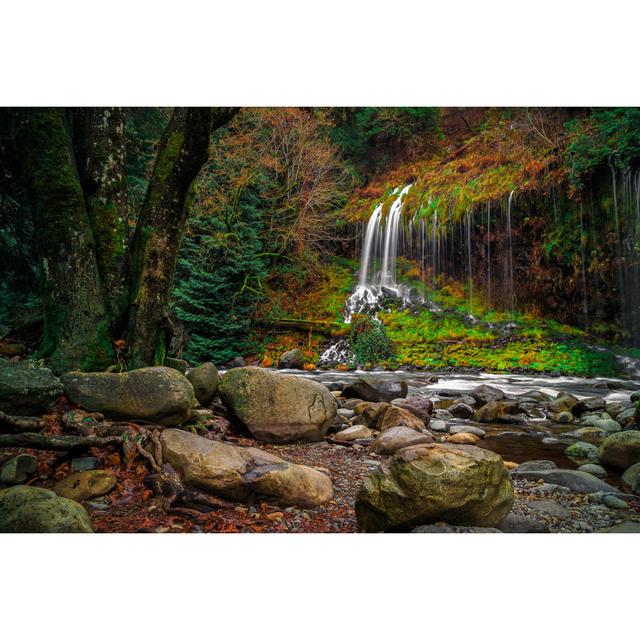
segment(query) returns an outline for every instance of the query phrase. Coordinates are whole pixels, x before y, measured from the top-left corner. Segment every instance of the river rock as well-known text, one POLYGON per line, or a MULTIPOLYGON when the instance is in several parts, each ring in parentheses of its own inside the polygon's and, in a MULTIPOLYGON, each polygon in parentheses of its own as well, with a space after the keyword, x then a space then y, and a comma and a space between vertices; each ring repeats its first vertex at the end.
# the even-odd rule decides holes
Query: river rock
POLYGON ((508 471, 497 454, 477 447, 446 444, 426 444, 401 449, 375 472, 366 477, 357 496, 355 508, 359 527, 365 531, 381 531, 411 528, 421 524, 428 524, 444 521, 453 525, 493 527, 503 520, 512 507, 514 495, 508 471))
POLYGON ((278 364, 278 369, 303 369, 304 365, 304 354, 298 349, 293 349, 285 352, 280 356, 278 364))
POLYGON ((596 533, 640 533, 640 522, 636 521, 627 521, 627 522, 609 527, 597 530, 596 533))
POLYGON ((622 430, 622 426, 615 420, 611 419, 601 419, 594 421, 592 426, 600 430, 608 433, 612 433, 617 432, 622 430))
POLYGON ((472 407, 468 405, 461 402, 456 402, 448 408, 449 412, 455 417, 463 419, 469 418, 473 415, 474 411, 472 407))
POLYGON ((473 420, 477 422, 487 423, 496 422, 500 413, 502 410, 502 403, 495 401, 489 401, 474 412, 473 420))
POLYGON ((82 505, 69 499, 57 496, 53 491, 25 485, 19 485, 0 491, 0 532, 7 533, 92 533, 91 521, 88 514, 82 505))
POLYGON ((632 465, 623 473, 622 478, 623 483, 631 489, 635 494, 640 494, 640 462, 639 462, 632 465))
POLYGON ((219 394, 225 406, 236 419, 246 426, 256 439, 271 442, 319 441, 323 439, 337 412, 335 400, 325 386, 317 382, 291 374, 285 374, 257 367, 244 367, 231 370, 222 376, 219 388, 219 394))
POLYGON ((372 446, 372 451, 380 455, 391 455, 403 448, 420 444, 430 443, 434 441, 433 436, 429 433, 420 433, 414 430, 404 426, 396 426, 388 429, 379 435, 372 446))
POLYGON ((213 363, 207 362, 189 371, 186 376, 193 387, 195 397, 202 406, 207 407, 211 404, 217 392, 219 381, 219 374, 217 369, 213 363))
POLYGON ((352 418, 356 415, 354 410, 339 408, 337 411, 338 415, 348 420, 352 418))
POLYGON ((617 509, 615 510, 627 509, 629 505, 625 501, 614 495, 607 494, 602 497, 601 502, 605 506, 610 509, 617 509))
POLYGON ((165 429, 160 438, 165 459, 181 474, 185 481, 227 499, 242 501, 258 496, 276 500, 280 504, 290 504, 308 508, 315 507, 333 498, 333 486, 328 475, 310 467, 289 463, 276 456, 252 447, 239 447, 218 441, 213 441, 179 429, 165 429))
POLYGON ((350 398, 355 397, 372 402, 389 402, 396 398, 406 398, 408 391, 408 387, 406 381, 398 381, 379 379, 372 377, 368 377, 367 379, 359 378, 345 387, 342 393, 344 397, 350 398))
POLYGON ((112 472, 104 470, 89 470, 73 473, 60 480, 54 485, 53 490, 56 494, 62 497, 77 501, 85 500, 104 495, 110 492, 116 485, 116 479, 112 472))
POLYGON ((573 414, 569 411, 562 411, 552 416, 552 420, 557 423, 562 424, 569 424, 573 422, 574 418, 573 414))
POLYGON ((517 468, 519 472, 531 472, 552 470, 557 468, 557 465, 553 461, 547 460, 529 460, 531 461, 526 461, 520 464, 517 468))
POLYGON ((635 406, 620 412, 616 417, 616 421, 620 423, 623 427, 632 426, 639 423, 636 416, 636 410, 635 406))
POLYGON ((423 431, 425 427, 424 422, 414 414, 407 410, 397 406, 391 405, 384 414, 383 418, 379 424, 379 430, 383 432, 393 427, 404 426, 417 431, 423 431))
POLYGON ((407 398, 403 401, 402 407, 408 410, 422 420, 427 426, 429 423, 430 417, 433 411, 433 402, 429 399, 423 396, 418 395, 414 395, 407 398))
POLYGON ((448 431, 448 427, 445 421, 440 419, 434 419, 429 422, 429 427, 432 431, 440 433, 445 433, 448 431))
POLYGON ((609 436, 600 444, 599 457, 600 461, 605 465, 619 469, 627 469, 632 465, 640 461, 640 431, 622 431, 609 436))
POLYGON ((480 438, 475 435, 471 433, 464 432, 460 432, 446 437, 446 441, 453 444, 466 445, 474 445, 480 442, 480 438))
POLYGON ((0 482, 6 484, 15 485, 24 483, 30 475, 36 471, 37 467, 37 459, 34 455, 20 454, 12 458, 3 464, 0 470, 0 482))
POLYGON ((112 417, 124 419, 138 419, 165 425, 181 425, 189 419, 194 401, 194 390, 186 377, 175 370, 167 367, 147 367, 123 373, 90 373, 72 372, 65 374, 62 378, 65 394, 71 402, 89 411, 98 411, 112 417))
POLYGON ((640 401, 640 390, 639 390, 632 392, 630 395, 630 401, 635 403, 636 402, 640 401))
POLYGON ((581 465, 578 469, 578 471, 589 473, 594 476, 601 479, 606 477, 607 473, 605 469, 600 465, 591 463, 581 465))
POLYGON ((550 403, 553 399, 550 395, 542 391, 538 390, 533 390, 518 396, 518 401, 522 403, 530 403, 545 404, 550 403))
POLYGON ((245 361, 244 357, 240 356, 236 356, 227 363, 227 367, 228 369, 245 367, 245 361))
POLYGON ((511 512, 507 516, 501 523, 497 525, 497 528, 504 533, 549 533, 549 528, 545 523, 535 519, 520 515, 511 512))
POLYGON ((378 403, 362 402, 357 406, 356 411, 357 414, 361 415, 366 425, 374 429, 378 429, 386 412, 391 406, 389 403, 383 402, 378 403))
POLYGON ((426 525, 422 525, 413 529, 411 533, 429 534, 432 533, 502 533, 499 529, 491 527, 478 527, 456 526, 449 525, 445 523, 437 523, 439 524, 426 525))
POLYGON ((334 440, 341 442, 350 442, 355 440, 364 439, 371 437, 372 433, 370 429, 363 425, 354 425, 336 433, 334 436, 334 440))
POLYGON ((598 461, 598 447, 590 443, 579 441, 581 442, 576 442, 566 448, 564 452, 566 456, 574 460, 583 461, 598 461))
POLYGON ((49 369, 37 367, 31 364, 25 363, 11 362, 0 358, 0 410, 10 415, 40 415, 50 408, 63 392, 62 386, 59 379, 49 369))
POLYGON ((73 472, 94 470, 99 468, 100 464, 99 460, 97 458, 90 456, 86 456, 88 457, 74 458, 71 461, 71 471, 73 472))
POLYGON ((587 412, 595 412, 604 410, 606 405, 605 399, 602 397, 592 397, 580 400, 571 407, 571 410, 574 415, 578 417, 587 412))
POLYGON ((484 405, 490 402, 505 399, 505 394, 500 389, 487 385, 482 384, 471 391, 470 396, 473 397, 478 405, 484 405))
POLYGON ((469 433, 480 438, 484 438, 486 434, 484 430, 478 427, 471 425, 454 425, 449 428, 449 433, 453 434, 464 433, 469 433))
POLYGON ((565 487, 576 493, 595 493, 600 491, 606 493, 620 493, 617 489, 596 477, 588 473, 576 470, 562 469, 533 470, 527 469, 523 469, 524 464, 510 472, 514 478, 523 478, 529 480, 543 480, 545 483, 554 484, 565 487))
POLYGON ((553 500, 535 500, 527 503, 528 508, 540 514, 560 519, 566 519, 570 517, 571 513, 569 510, 553 500))
POLYGON ((570 413, 572 407, 578 402, 577 398, 571 394, 566 392, 560 392, 553 401, 550 402, 548 408, 551 413, 560 413, 569 411, 570 413))

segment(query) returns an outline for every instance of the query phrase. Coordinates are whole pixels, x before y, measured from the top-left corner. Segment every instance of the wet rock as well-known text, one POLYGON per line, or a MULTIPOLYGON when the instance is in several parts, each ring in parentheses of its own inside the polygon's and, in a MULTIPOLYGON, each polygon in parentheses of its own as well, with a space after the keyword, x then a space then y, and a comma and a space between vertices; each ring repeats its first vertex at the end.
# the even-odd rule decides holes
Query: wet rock
POLYGON ((379 430, 383 432, 393 427, 403 426, 418 431, 424 431, 425 427, 424 422, 411 412, 403 408, 391 405, 384 414, 384 416, 379 424, 379 430))
POLYGON ((71 402, 89 411, 98 411, 108 416, 125 419, 139 419, 164 425, 181 425, 190 418, 194 399, 194 389, 186 378, 176 370, 166 367, 149 367, 123 373, 91 373, 71 372, 61 377, 65 394, 71 402))
POLYGON ((436 432, 441 433, 445 433, 448 431, 448 427, 446 423, 442 420, 438 419, 432 419, 429 424, 429 429, 436 432))
POLYGON ((582 427, 578 429, 574 432, 576 436, 585 439, 590 439, 597 440, 606 436, 607 433, 595 427, 591 426, 589 427, 582 427))
POLYGON ((552 500, 535 500, 527 503, 528 508, 543 515, 550 516, 554 518, 565 519, 571 517, 571 512, 563 506, 552 500))
POLYGON ((365 424, 371 428, 375 429, 379 429, 380 425, 385 414, 391 405, 385 402, 377 403, 365 403, 363 402, 357 406, 356 413, 362 416, 365 424))
POLYGON ((222 376, 218 391, 224 405, 234 417, 248 428, 256 439, 271 442, 318 441, 323 439, 337 412, 335 401, 325 386, 319 383, 296 375, 284 374, 257 367, 244 367, 231 370, 222 376))
POLYGON ((510 472, 514 478, 522 478, 530 480, 542 480, 545 482, 559 485, 567 488, 576 493, 594 493, 600 491, 607 493, 618 493, 618 490, 605 482, 590 474, 575 470, 561 469, 535 470, 524 469, 522 464, 521 466, 510 472))
POLYGON ((554 400, 550 402, 548 407, 550 412, 555 413, 560 413, 568 411, 571 411, 572 407, 579 401, 576 397, 569 393, 564 392, 560 392, 554 400))
POLYGON ((593 475, 598 478, 604 478, 608 475, 606 471, 601 465, 591 463, 587 463, 580 466, 577 470, 593 475))
POLYGON ((293 349, 285 352, 280 356, 278 364, 278 369, 303 369, 304 365, 304 354, 298 349, 293 349))
POLYGON ((574 418, 573 414, 569 411, 563 411, 553 415, 552 420, 557 423, 562 424, 569 424, 573 422, 574 418))
POLYGON ((0 358, 0 410, 10 415, 40 415, 52 406, 63 391, 60 381, 49 369, 37 367, 31 364, 11 362, 0 358))
POLYGON ((36 471, 37 467, 37 460, 35 456, 24 454, 20 454, 12 458, 3 464, 0 470, 0 482, 9 485, 15 485, 24 483, 30 475, 36 471))
POLYGON ((485 405, 490 402, 505 399, 505 394, 500 389, 484 384, 475 388, 470 394, 474 399, 478 405, 485 405))
POLYGON ((385 531, 444 521, 454 525, 492 527, 502 521, 513 505, 514 497, 508 471, 497 454, 477 447, 446 444, 426 444, 401 449, 386 464, 365 479, 356 499, 356 515, 360 528, 365 531, 385 531))
POLYGON ((543 391, 537 390, 533 390, 518 396, 518 401, 522 403, 522 402, 544 404, 549 403, 553 400, 551 396, 543 391))
POLYGON ((599 459, 604 465, 620 469, 627 469, 632 465, 640 461, 640 431, 622 431, 609 436, 601 443, 599 451, 599 459))
POLYGON ((471 425, 454 425, 449 428, 449 433, 453 434, 464 433, 469 433, 474 435, 480 438, 484 438, 486 434, 484 430, 478 427, 471 425))
POLYGON ((622 426, 616 421, 612 419, 601 419, 594 421, 593 426, 598 429, 610 433, 617 432, 622 430, 622 426))
POLYGON ((281 458, 253 447, 238 447, 218 441, 213 441, 179 429, 165 429, 160 437, 165 459, 181 474, 185 481, 227 499, 242 501, 258 496, 276 500, 280 504, 290 504, 310 508, 316 507, 333 498, 333 486, 329 477, 324 473, 310 467, 289 463, 281 458))
POLYGON ((597 530, 597 533, 640 533, 640 521, 627 521, 627 522, 609 527, 597 530))
POLYGON ((446 437, 446 441, 449 443, 461 445, 474 445, 480 442, 480 438, 470 433, 464 432, 460 432, 446 437))
POLYGON ((372 436, 371 430, 367 427, 363 425, 355 425, 338 432, 334 436, 334 440, 342 442, 349 442, 368 438, 372 436))
POLYGON ((496 422, 502 406, 500 402, 496 401, 489 401, 474 412, 473 420, 477 422, 488 423, 496 422))
POLYGON ((104 495, 110 492, 116 485, 116 478, 111 472, 103 470, 89 470, 73 473, 65 478, 60 480, 54 485, 53 490, 56 494, 62 497, 77 501, 85 500, 104 495))
POLYGON ((614 419, 623 411, 627 410, 634 407, 633 403, 629 401, 615 401, 611 402, 607 401, 606 404, 606 413, 614 419))
POLYGON ((640 401, 640 390, 639 390, 632 392, 630 395, 630 401, 634 403, 640 401))
POLYGON ((586 412, 595 412, 604 410, 606 403, 603 397, 592 397, 580 400, 574 404, 571 408, 572 413, 576 416, 580 416, 586 412))
POLYGON ((25 485, 18 485, 4 490, 0 491, 0 532, 7 533, 91 533, 92 529, 89 515, 83 506, 71 500, 57 496, 53 491, 25 485))
POLYGON ((565 455, 573 460, 584 461, 598 461, 598 447, 592 444, 585 442, 576 442, 565 449, 565 455))
POLYGON ((74 458, 71 461, 71 471, 73 472, 94 470, 99 468, 100 464, 99 460, 95 457, 89 456, 90 457, 74 458))
POLYGON ((633 406, 632 408, 626 409, 620 412, 616 417, 616 421, 620 423, 623 427, 635 425, 637 422, 636 414, 636 410, 633 406))
POLYGON ((549 529, 546 524, 535 519, 516 514, 512 512, 496 527, 504 533, 548 533, 549 529))
POLYGON ((186 376, 189 382, 193 385, 195 397, 202 406, 207 407, 211 404, 217 392, 219 381, 219 374, 217 369, 213 363, 207 362, 189 371, 186 376))
POLYGON ((465 419, 470 417, 473 415, 474 411, 472 407, 468 405, 461 402, 457 402, 452 405, 448 409, 451 414, 455 417, 465 419))
POLYGON ((366 379, 362 378, 357 379, 345 387, 342 393, 344 397, 349 398, 355 397, 372 402, 389 402, 396 398, 406 398, 408 391, 408 387, 406 381, 396 381, 380 379, 370 377, 366 379))
POLYGON ((353 410, 341 408, 337 410, 338 415, 339 415, 347 419, 351 419, 352 418, 356 415, 354 410, 353 410))
POLYGON ((419 433, 414 430, 404 426, 393 427, 380 434, 373 444, 371 449, 376 453, 382 455, 391 455, 403 448, 420 444, 424 444, 433 442, 433 436, 428 433, 419 433))

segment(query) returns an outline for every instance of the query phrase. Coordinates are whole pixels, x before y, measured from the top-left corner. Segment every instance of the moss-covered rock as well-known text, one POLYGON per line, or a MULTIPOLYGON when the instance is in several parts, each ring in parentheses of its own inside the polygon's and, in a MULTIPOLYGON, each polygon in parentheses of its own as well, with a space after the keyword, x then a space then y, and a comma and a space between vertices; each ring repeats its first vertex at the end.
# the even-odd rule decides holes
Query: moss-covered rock
POLYGON ((19 485, 0 491, 0 532, 19 533, 92 533, 91 521, 88 514, 82 505, 66 498, 59 497, 53 492, 45 489, 23 485, 19 485))
POLYGON ((0 358, 0 410, 11 415, 38 415, 50 408, 63 391, 61 382, 49 369, 37 367, 30 364, 11 362, 0 358))
POLYGON ((600 446, 599 453, 599 459, 605 465, 619 469, 627 469, 634 464, 640 461, 640 431, 630 430, 611 434, 605 439, 600 446))
POLYGON ((500 523, 512 508, 514 496, 509 473, 499 455, 477 447, 446 444, 425 444, 402 449, 391 458, 390 462, 365 479, 356 500, 356 514, 360 528, 365 531, 400 530, 441 521, 456 525, 493 527, 500 523))
POLYGON ((223 402, 233 416, 249 429, 256 439, 271 442, 315 441, 323 439, 337 412, 335 399, 324 385, 299 376, 284 374, 257 367, 235 368, 223 375, 219 387, 219 394, 223 402))
POLYGON ((72 372, 63 376, 62 381, 65 394, 71 402, 89 411, 97 411, 109 416, 127 419, 140 419, 165 425, 181 425, 189 419, 194 401, 194 391, 190 382, 176 370, 165 367, 148 367, 124 373, 88 373, 72 372))
POLYGON ((193 369, 187 373, 187 378, 194 388, 195 396, 202 406, 206 407, 210 405, 217 393, 219 381, 219 374, 217 369, 213 363, 207 362, 193 369))

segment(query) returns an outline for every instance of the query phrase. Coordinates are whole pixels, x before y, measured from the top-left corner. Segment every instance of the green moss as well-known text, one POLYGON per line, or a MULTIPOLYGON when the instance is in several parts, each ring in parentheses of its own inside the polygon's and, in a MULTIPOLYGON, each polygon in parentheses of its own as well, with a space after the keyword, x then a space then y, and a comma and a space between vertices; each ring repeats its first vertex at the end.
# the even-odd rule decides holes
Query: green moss
POLYGON ((184 140, 184 135, 182 131, 174 131, 168 136, 157 157, 152 179, 150 207, 155 207, 162 195, 162 191, 156 188, 166 182, 181 151, 184 140))

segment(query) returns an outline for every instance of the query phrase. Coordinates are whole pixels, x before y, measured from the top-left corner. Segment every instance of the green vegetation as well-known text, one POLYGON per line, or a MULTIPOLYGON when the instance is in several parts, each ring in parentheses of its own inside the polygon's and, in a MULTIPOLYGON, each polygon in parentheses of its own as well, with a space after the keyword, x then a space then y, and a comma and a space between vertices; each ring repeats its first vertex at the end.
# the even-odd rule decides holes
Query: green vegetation
POLYGON ((351 323, 351 328, 349 336, 351 349, 355 355, 357 362, 362 365, 367 364, 375 364, 379 362, 387 361, 391 359, 393 355, 393 345, 388 335, 384 324, 368 316, 354 316, 351 323))

